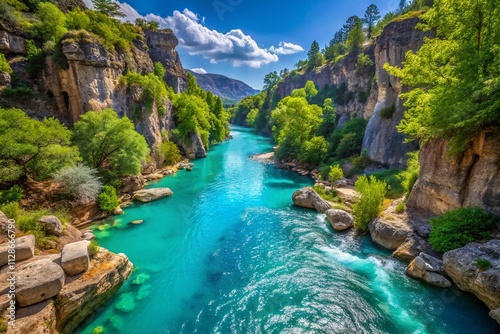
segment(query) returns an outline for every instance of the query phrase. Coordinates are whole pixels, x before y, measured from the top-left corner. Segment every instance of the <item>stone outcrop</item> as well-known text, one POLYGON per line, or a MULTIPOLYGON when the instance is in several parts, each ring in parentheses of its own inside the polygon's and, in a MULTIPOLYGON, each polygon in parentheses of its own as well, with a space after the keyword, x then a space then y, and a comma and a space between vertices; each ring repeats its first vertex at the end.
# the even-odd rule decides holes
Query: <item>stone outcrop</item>
POLYGON ((369 230, 372 240, 377 244, 387 249, 391 250, 395 250, 403 244, 412 231, 405 219, 389 219, 383 216, 378 218, 377 218, 369 223, 369 230))
POLYGON ((405 240, 393 253, 392 256, 406 262, 410 262, 421 253, 434 254, 432 248, 426 240, 416 234, 410 234, 405 240))
POLYGON ((133 265, 124 254, 114 254, 102 248, 98 254, 92 259, 89 270, 77 279, 65 285, 57 297, 55 302, 56 310, 57 329, 61 334, 71 333, 76 327, 81 322, 117 291, 124 282, 132 273, 133 265))
POLYGON ((426 210, 436 214, 440 214, 452 209, 467 206, 479 206, 495 214, 500 215, 500 127, 482 130, 473 140, 471 145, 462 153, 454 157, 450 156, 448 142, 447 140, 429 140, 422 148, 419 156, 421 169, 420 176, 411 193, 407 206, 422 210, 426 210))
POLYGON ((61 236, 63 232, 63 226, 59 219, 55 216, 51 215, 49 216, 44 216, 40 219, 38 223, 43 226, 44 229, 47 234, 58 236, 61 236))
POLYGON ((354 219, 351 214, 342 210, 329 209, 325 213, 330 224, 334 230, 338 231, 342 231, 346 230, 352 226, 353 226, 354 220, 354 219))
POLYGON ((146 42, 148 46, 148 52, 153 62, 161 62, 167 71, 164 78, 165 82, 175 89, 173 90, 177 93, 185 91, 187 88, 187 76, 183 68, 178 54, 175 49, 178 44, 178 38, 169 30, 146 30, 145 33, 146 42))
POLYGON ((137 191, 134 193, 133 198, 134 199, 141 202, 149 202, 163 198, 171 196, 173 193, 170 188, 153 188, 149 189, 145 189, 137 191))
POLYGON ((292 197, 293 203, 297 206, 310 209, 316 210, 317 212, 324 213, 331 208, 330 204, 321 198, 321 197, 312 187, 306 187, 299 190, 295 191, 292 197))
POLYGON ((471 243, 461 248, 446 252, 443 256, 444 269, 448 275, 458 286, 461 290, 472 292, 492 310, 500 309, 500 239, 495 239, 483 244, 475 243, 471 243), (484 260, 489 262, 491 266, 488 270, 481 269, 474 263, 478 260, 484 260))
MULTIPOLYGON (((14 245, 15 253, 15 261, 21 261, 30 258, 34 256, 35 248, 35 239, 34 235, 29 235, 21 237, 15 239, 15 247, 14 245)), ((11 243, 7 242, 0 245, 0 267, 6 265, 8 262, 8 256, 11 243)))
POLYGON ((90 242, 86 240, 75 242, 67 244, 63 247, 61 255, 61 266, 66 274, 69 276, 73 276, 79 274, 88 270, 90 261, 89 257, 88 246, 90 242))
POLYGON ((25 46, 25 42, 24 38, 14 33, 9 29, 5 26, 0 23, 0 52, 8 54, 24 54, 26 51, 25 46))
POLYGON ((201 158, 206 157, 207 154, 206 149, 199 134, 192 132, 190 135, 190 140, 187 142, 182 141, 177 143, 180 147, 182 153, 189 159, 201 158))
POLYGON ((141 175, 136 175, 134 176, 128 176, 121 179, 121 182, 122 186, 120 190, 121 193, 131 193, 142 189, 145 185, 145 180, 143 176, 141 175))
POLYGON ((49 260, 43 259, 29 263, 17 269, 16 276, 16 282, 17 286, 16 293, 16 299, 20 307, 32 305, 55 296, 60 292, 64 284, 65 278, 64 272, 60 266, 49 260))
POLYGON ((425 32, 414 28, 419 21, 418 17, 405 20, 389 23, 375 42, 375 50, 374 50, 378 88, 377 102, 372 116, 367 126, 362 148, 367 150, 371 160, 399 168, 404 167, 407 159, 406 153, 418 149, 417 143, 403 143, 406 137, 395 129, 403 117, 405 110, 403 102, 399 97, 400 93, 406 90, 401 84, 399 79, 389 75, 383 66, 387 63, 392 66, 401 66, 407 51, 417 51, 423 44, 425 36, 432 36, 433 32, 425 32))
POLYGON ((444 270, 442 261, 436 258, 430 256, 424 253, 420 253, 409 265, 406 270, 406 274, 411 277, 420 280, 439 287, 451 287, 452 283, 448 279, 443 276, 444 270))

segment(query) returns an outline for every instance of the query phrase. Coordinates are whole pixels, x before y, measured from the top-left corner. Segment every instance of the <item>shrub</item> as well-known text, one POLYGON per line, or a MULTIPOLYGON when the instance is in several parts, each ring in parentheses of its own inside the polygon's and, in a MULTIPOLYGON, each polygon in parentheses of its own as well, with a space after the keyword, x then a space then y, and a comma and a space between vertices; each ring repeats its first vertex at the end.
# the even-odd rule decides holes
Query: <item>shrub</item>
POLYGON ((9 64, 4 54, 0 53, 0 72, 5 72, 9 74, 13 73, 12 72, 12 69, 9 64))
POLYGON ((395 169, 389 169, 372 173, 371 175, 375 176, 379 180, 384 181, 388 187, 386 194, 387 198, 396 198, 401 197, 404 193, 404 189, 401 183, 401 179, 397 176, 400 174, 401 170, 395 169))
POLYGON ((36 77, 42 72, 44 64, 44 53, 42 49, 37 47, 33 40, 26 40, 26 48, 27 70, 31 77, 36 77))
POLYGON ((474 265, 478 268, 483 271, 485 271, 491 268, 492 266, 491 262, 485 259, 477 259, 474 263, 474 265))
POLYGON ((181 161, 182 157, 181 158, 180 152, 177 146, 174 142, 168 141, 161 143, 161 151, 164 157, 164 163, 167 165, 171 165, 181 161))
POLYGON ((20 210, 18 220, 17 218, 16 223, 20 230, 27 234, 31 234, 35 236, 35 243, 38 248, 45 249, 49 249, 53 248, 54 242, 58 239, 54 236, 47 236, 42 226, 38 222, 43 216, 51 214, 48 210, 28 211, 20 210))
POLYGON ((405 202, 402 202, 398 204, 395 209, 395 212, 399 214, 404 212, 406 208, 406 206, 405 202))
POLYGON ((100 248, 99 244, 98 244, 97 240, 93 239, 95 240, 91 240, 90 244, 88 246, 88 251, 90 256, 93 257, 99 252, 100 248))
POLYGON ((20 214, 20 210, 19 203, 17 202, 11 202, 1 206, 0 209, 9 219, 14 219, 12 220, 18 221, 20 214))
POLYGON ((495 229, 498 217, 489 213, 478 207, 464 207, 449 211, 440 216, 431 219, 430 223, 432 227, 429 237, 429 241, 434 250, 442 253, 465 246, 467 244, 472 242, 491 238, 492 230, 495 229))
POLYGON ((12 202, 18 202, 23 196, 23 192, 19 185, 14 185, 14 186, 9 189, 10 190, 1 191, 0 194, 0 204, 4 204, 12 202))
POLYGON ((63 184, 63 193, 80 202, 86 204, 96 199, 102 187, 102 185, 97 176, 97 170, 88 167, 82 164, 77 164, 76 166, 68 167, 59 171, 54 175, 54 179, 58 182, 63 184))
POLYGON ((328 182, 329 180, 332 184, 337 181, 345 177, 342 169, 339 165, 333 165, 335 166, 331 166, 328 175, 328 182))
POLYGON ((418 179, 420 171, 420 168, 418 156, 419 152, 412 152, 408 153, 409 157, 407 163, 407 167, 405 170, 398 174, 398 178, 401 180, 401 184, 403 188, 406 193, 406 197, 407 199, 412 190, 414 185, 418 179))
POLYGON ((116 191, 114 187, 106 185, 105 187, 104 185, 102 192, 99 194, 98 199, 100 209, 104 211, 109 212, 113 211, 119 204, 119 199, 116 193, 116 191))
POLYGON ((368 223, 372 220, 376 218, 381 211, 384 198, 387 190, 385 182, 377 180, 372 174, 370 177, 364 175, 359 177, 355 184, 355 189, 359 192, 361 196, 353 206, 354 225, 356 229, 361 232, 365 232, 368 227, 368 223))
POLYGON ((20 102, 22 102, 33 97, 33 92, 30 88, 23 86, 14 89, 10 88, 5 88, 2 92, 2 96, 8 99, 13 100, 20 102))

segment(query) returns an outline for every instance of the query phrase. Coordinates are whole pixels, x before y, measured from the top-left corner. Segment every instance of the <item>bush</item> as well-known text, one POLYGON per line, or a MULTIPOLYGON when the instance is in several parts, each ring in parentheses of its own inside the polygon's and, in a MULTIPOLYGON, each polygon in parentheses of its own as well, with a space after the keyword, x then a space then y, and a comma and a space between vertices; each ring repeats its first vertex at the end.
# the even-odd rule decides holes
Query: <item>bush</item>
POLYGON ((103 187, 101 194, 99 194, 98 199, 100 209, 104 211, 109 212, 113 211, 119 204, 119 199, 116 193, 115 187, 109 186, 108 185, 103 187))
POLYGON ((2 92, 2 96, 8 99, 13 100, 19 102, 23 102, 27 100, 25 99, 31 99, 33 96, 33 92, 30 88, 23 86, 22 86, 15 89, 9 88, 5 88, 2 92))
POLYGON ((409 196, 414 185, 418 179, 420 171, 420 168, 418 156, 419 152, 412 152, 408 153, 409 157, 407 163, 407 167, 405 170, 398 174, 398 178, 401 180, 401 184, 403 188, 406 193, 406 199, 409 196))
POLYGON ((355 184, 355 189, 359 192, 361 196, 353 206, 354 225, 356 229, 361 232, 365 232, 367 230, 369 222, 376 218, 381 211, 383 202, 387 189, 386 183, 378 180, 372 175, 369 178, 365 175, 359 177, 355 184))
POLYGON ((161 151, 164 156, 164 163, 167 165, 171 165, 181 161, 182 157, 181 158, 180 152, 176 144, 170 141, 166 141, 161 144, 161 151))
POLYGON ((20 210, 19 203, 17 202, 11 202, 0 206, 0 210, 8 217, 6 218, 12 219, 16 221, 18 221, 18 220, 20 216, 20 210))
POLYGON ((404 212, 406 208, 406 206, 405 202, 402 202, 398 204, 395 209, 395 212, 399 214, 404 212))
POLYGON ((91 240, 90 244, 88 246, 88 250, 90 257, 93 257, 99 252, 100 248, 99 244, 98 244, 97 240, 93 239, 95 240, 91 240))
POLYGON ((1 191, 0 194, 0 204, 4 204, 12 202, 18 202, 23 196, 23 192, 19 185, 14 185, 14 186, 9 189, 10 190, 1 191))
POLYGON ((491 262, 487 260, 483 259, 477 259, 474 263, 474 265, 478 268, 483 271, 485 271, 491 268, 492 266, 491 262))
POLYGON ((63 184, 63 193, 80 202, 86 204, 96 199, 102 187, 102 185, 97 176, 97 170, 93 169, 81 164, 77 164, 76 166, 66 168, 59 171, 54 175, 54 179, 58 182, 63 184))
POLYGON ((38 248, 45 249, 49 249, 53 248, 54 242, 58 239, 54 236, 47 236, 42 226, 38 222, 43 216, 52 214, 48 210, 30 211, 19 210, 19 216, 16 223, 20 230, 27 234, 31 234, 35 236, 35 243, 38 248))
POLYGON ((401 197, 404 193, 404 189, 401 183, 401 179, 397 176, 400 174, 401 170, 395 169, 389 169, 372 173, 371 175, 375 176, 379 180, 384 181, 388 186, 387 190, 386 197, 392 199, 401 197))
POLYGON ((4 54, 0 53, 0 72, 4 72, 10 74, 12 73, 12 69, 6 58, 4 54))
POLYGON ((36 77, 42 72, 44 64, 44 58, 45 56, 43 50, 40 48, 38 48, 33 40, 26 40, 26 47, 27 69, 28 72, 31 77, 36 77))
POLYGON ((477 207, 464 207, 449 211, 440 216, 431 219, 430 223, 432 227, 429 237, 429 241, 434 250, 442 253, 465 246, 466 244, 477 241, 489 239, 492 237, 492 231, 496 228, 496 224, 498 217, 485 211, 481 208, 477 207))
POLYGON ((332 184, 337 181, 345 177, 342 169, 339 165, 333 165, 335 166, 331 166, 328 175, 328 182, 329 180, 332 184))

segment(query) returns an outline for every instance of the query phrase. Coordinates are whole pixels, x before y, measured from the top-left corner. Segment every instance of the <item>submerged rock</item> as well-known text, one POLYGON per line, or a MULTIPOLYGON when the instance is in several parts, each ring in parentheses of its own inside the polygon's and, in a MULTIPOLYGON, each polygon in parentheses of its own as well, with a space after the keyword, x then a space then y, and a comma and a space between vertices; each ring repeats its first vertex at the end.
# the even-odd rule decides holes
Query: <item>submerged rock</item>
POLYGON ((325 213, 329 222, 334 230, 339 231, 343 231, 351 227, 354 223, 354 219, 351 214, 342 210, 329 209, 325 213))
POLYGON ((168 188, 153 188, 149 189, 145 189, 134 192, 133 199, 137 200, 141 202, 149 202, 162 198, 171 196, 174 193, 168 188))
POLYGON ((46 259, 42 259, 27 264, 18 269, 16 275, 16 283, 17 287, 16 292, 16 299, 20 307, 32 305, 55 296, 60 292, 63 287, 65 279, 64 271, 61 267, 50 260, 46 259))
POLYGON ((133 295, 130 293, 125 293, 120 296, 120 300, 115 304, 115 308, 123 312, 129 312, 133 311, 136 307, 136 306, 133 295))
POLYGON ((330 204, 321 198, 314 189, 309 187, 306 187, 296 191, 295 192, 292 197, 293 203, 298 206, 302 207, 316 210, 318 212, 323 213, 330 209, 330 204))
POLYGON ((113 214, 116 215, 123 215, 124 213, 123 209, 119 206, 118 206, 113 210, 113 214))
POLYGON ((500 309, 500 240, 496 239, 487 242, 483 244, 475 243, 471 243, 461 248, 446 252, 443 257, 444 268, 446 272, 458 286, 461 290, 472 292, 492 310, 500 309), (489 262, 490 268, 486 270, 479 269, 475 264, 477 260, 483 260, 489 262))

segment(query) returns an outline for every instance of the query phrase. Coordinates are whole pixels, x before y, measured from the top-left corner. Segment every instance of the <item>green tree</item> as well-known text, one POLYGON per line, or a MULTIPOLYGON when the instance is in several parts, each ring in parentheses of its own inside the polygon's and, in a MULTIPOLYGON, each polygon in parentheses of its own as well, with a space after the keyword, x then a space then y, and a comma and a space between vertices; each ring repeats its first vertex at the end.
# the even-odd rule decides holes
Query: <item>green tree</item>
POLYGON ((85 164, 92 168, 96 168, 101 172, 103 168, 110 169, 117 176, 130 175, 134 175, 140 172, 141 165, 149 154, 149 149, 143 136, 136 132, 134 128, 134 124, 126 117, 120 119, 112 109, 106 109, 102 111, 91 111, 81 116, 81 120, 74 124, 74 130, 72 139, 79 149, 85 164))
POLYGON ((448 0, 436 0, 432 8, 420 17, 425 21, 421 28, 427 30, 432 29, 436 31, 436 38, 426 38, 423 46, 415 53, 408 51, 402 69, 385 65, 390 74, 400 77, 404 85, 414 88, 401 96, 406 100, 405 105, 407 109, 398 129, 413 138, 425 140, 432 137, 450 138, 451 153, 457 153, 464 150, 479 130, 489 125, 500 124, 500 54, 500 9, 496 0, 485 0, 474 2, 463 0, 454 1, 448 0))
POLYGON ((70 138, 71 132, 55 118, 47 118, 39 121, 29 118, 21 109, 0 109, 0 182, 13 182, 26 177, 30 177, 39 180, 48 179, 56 170, 72 165, 79 160, 78 150, 70 145, 70 138))
POLYGON ((377 6, 373 4, 371 4, 367 9, 365 12, 364 18, 363 22, 367 25, 368 31, 368 39, 370 39, 372 34, 372 30, 375 23, 381 18, 380 13, 380 12, 377 6))
POLYGON ((315 39, 311 45, 310 49, 308 52, 308 61, 309 65, 313 67, 315 66, 317 62, 317 57, 319 53, 320 55, 320 48, 318 43, 315 39))
POLYGON ((382 209, 383 202, 387 189, 386 183, 378 180, 375 176, 371 175, 369 178, 365 175, 361 175, 355 183, 355 189, 360 193, 360 197, 353 206, 354 226, 358 231, 364 232, 367 230, 369 222, 376 218, 378 216, 382 209))
POLYGON ((104 14, 110 17, 125 17, 126 15, 122 12, 120 10, 120 5, 114 0, 91 0, 93 5, 94 5, 95 10, 104 14))
POLYGON ((263 89, 266 90, 270 89, 276 85, 280 78, 276 71, 275 71, 268 73, 264 78, 264 85, 263 89))
POLYGON ((97 170, 93 169, 81 164, 77 164, 76 166, 67 167, 58 171, 54 176, 55 181, 62 184, 62 192, 73 199, 85 204, 95 200, 101 191, 102 185, 98 176, 97 175, 97 170))
POLYGON ((107 185, 103 187, 102 191, 98 196, 98 201, 100 209, 107 212, 111 212, 116 208, 119 206, 119 199, 116 193, 116 191, 114 187, 107 185))
POLYGON ((344 174, 342 168, 338 165, 334 165, 329 167, 331 168, 330 169, 328 175, 328 181, 332 183, 332 184, 339 180, 343 179, 344 178, 344 174))
POLYGON ((304 143, 301 149, 299 156, 299 160, 315 165, 319 165, 323 161, 325 160, 328 150, 328 144, 325 138, 321 136, 314 136, 309 140, 304 143))
POLYGON ((39 21, 35 26, 38 36, 45 41, 59 42, 59 40, 66 31, 67 33, 66 24, 66 17, 64 13, 55 5, 51 3, 47 2, 43 2, 38 5, 38 9, 36 14, 39 20, 39 21))
POLYGON ((347 43, 347 47, 350 52, 357 52, 361 49, 365 39, 365 36, 363 30, 363 24, 361 19, 357 17, 348 35, 346 45, 347 43))
POLYGON ((175 114, 177 122, 177 130, 182 140, 189 142, 191 141, 191 135, 194 133, 198 133, 202 141, 207 149, 209 145, 210 127, 210 111, 206 102, 200 97, 186 93, 182 93, 175 102, 176 111, 175 114))

